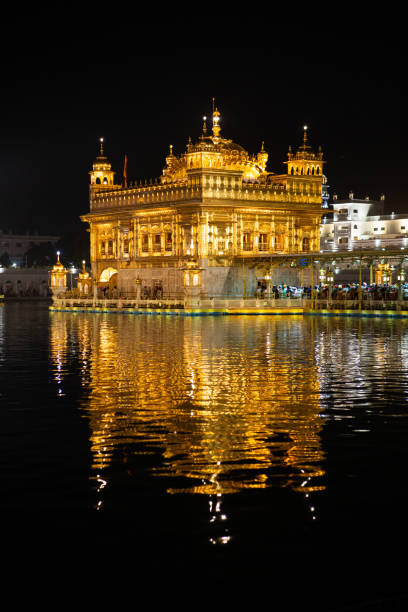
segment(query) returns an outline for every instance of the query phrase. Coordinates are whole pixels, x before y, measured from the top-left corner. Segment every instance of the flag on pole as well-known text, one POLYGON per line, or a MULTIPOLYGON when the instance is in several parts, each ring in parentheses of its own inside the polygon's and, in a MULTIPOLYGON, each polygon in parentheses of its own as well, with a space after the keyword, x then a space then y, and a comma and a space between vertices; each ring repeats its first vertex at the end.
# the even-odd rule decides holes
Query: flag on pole
POLYGON ((127 157, 125 153, 124 164, 123 175, 124 181, 124 185, 126 189, 127 187, 127 157))

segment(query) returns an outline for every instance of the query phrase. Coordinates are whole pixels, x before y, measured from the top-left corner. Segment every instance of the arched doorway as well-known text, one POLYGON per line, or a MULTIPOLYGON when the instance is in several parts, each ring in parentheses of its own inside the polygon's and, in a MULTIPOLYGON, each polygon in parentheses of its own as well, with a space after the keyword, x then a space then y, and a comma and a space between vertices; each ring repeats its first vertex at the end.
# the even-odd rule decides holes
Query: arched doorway
POLYGON ((101 274, 99 280, 99 285, 101 289, 107 288, 110 291, 118 288, 118 274, 117 270, 111 267, 107 267, 109 268, 104 269, 101 274))

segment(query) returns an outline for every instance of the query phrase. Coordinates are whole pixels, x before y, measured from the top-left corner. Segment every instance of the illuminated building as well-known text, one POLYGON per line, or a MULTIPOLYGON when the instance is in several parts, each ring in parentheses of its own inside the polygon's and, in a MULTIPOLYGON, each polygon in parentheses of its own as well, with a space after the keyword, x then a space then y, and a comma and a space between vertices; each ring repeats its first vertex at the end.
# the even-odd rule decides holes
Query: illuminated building
MULTIPOLYGON (((182 292, 184 271, 188 262, 194 262, 201 274, 201 295, 218 294, 233 295, 253 294, 257 286, 257 279, 265 273, 267 258, 275 254, 319 252, 324 176, 322 151, 314 153, 308 143, 306 125, 302 144, 295 153, 289 150, 285 174, 275 174, 266 170, 268 155, 263 145, 257 154, 251 155, 241 146, 221 136, 220 112, 214 107, 212 118, 212 132, 208 133, 205 118, 202 133, 196 143, 189 140, 184 154, 176 155, 171 145, 162 176, 147 183, 131 183, 115 184, 114 173, 102 147, 90 173, 90 212, 81 217, 90 227, 92 277, 100 282, 130 293, 136 291, 136 281, 141 280, 144 288, 154 293, 156 289, 168 294, 182 292)), ((275 282, 298 283, 297 269, 286 268, 278 271, 274 277, 275 282)))
POLYGON ((351 191, 348 199, 338 200, 334 195, 333 208, 333 220, 329 222, 323 222, 321 228, 321 250, 324 252, 371 249, 403 249, 408 247, 408 216, 404 214, 398 214, 384 215, 384 195, 377 201, 369 198, 361 199, 356 199, 351 191))

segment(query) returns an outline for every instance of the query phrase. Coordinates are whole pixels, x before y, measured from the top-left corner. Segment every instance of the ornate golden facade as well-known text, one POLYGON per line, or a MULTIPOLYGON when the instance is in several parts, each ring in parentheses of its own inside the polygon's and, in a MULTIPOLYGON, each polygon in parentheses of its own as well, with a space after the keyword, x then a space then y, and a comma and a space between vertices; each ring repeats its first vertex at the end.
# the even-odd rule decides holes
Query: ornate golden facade
POLYGON ((186 152, 177 157, 171 146, 161 178, 144 183, 114 184, 114 173, 102 147, 90 173, 90 212, 80 218, 90 225, 92 275, 101 282, 109 282, 123 291, 134 291, 137 277, 148 287, 160 286, 165 293, 179 292, 183 286, 183 271, 188 261, 194 260, 201 269, 201 294, 242 295, 243 277, 248 295, 256 289, 256 265, 274 254, 319 252, 319 233, 322 210, 323 156, 320 149, 316 155, 308 144, 305 127, 303 143, 294 154, 289 149, 286 174, 275 174, 266 170, 268 156, 263 145, 257 155, 250 155, 243 147, 221 136, 220 113, 214 108, 211 135, 204 120, 202 135, 195 144, 189 139, 186 152), (245 261, 249 264, 244 272, 245 261))

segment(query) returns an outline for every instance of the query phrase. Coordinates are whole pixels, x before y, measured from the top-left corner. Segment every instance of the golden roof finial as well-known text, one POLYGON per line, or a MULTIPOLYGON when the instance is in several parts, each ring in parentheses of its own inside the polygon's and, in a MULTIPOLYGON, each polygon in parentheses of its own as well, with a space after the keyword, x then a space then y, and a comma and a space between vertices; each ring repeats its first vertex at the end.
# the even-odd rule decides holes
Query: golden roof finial
POLYGON ((262 171, 265 172, 267 162, 268 158, 268 155, 264 148, 264 141, 262 141, 261 148, 260 152, 257 155, 257 162, 262 171))
POLYGON ((60 260, 60 252, 59 250, 56 252, 57 256, 57 261, 53 268, 54 271, 60 271, 65 270, 65 269, 61 261, 60 260))
POLYGON ((100 156, 104 156, 104 152, 103 147, 104 138, 102 137, 101 136, 99 140, 100 142, 100 156))
POLYGON ((85 264, 86 263, 85 260, 82 260, 83 268, 82 272, 85 273, 86 273, 85 264))
POLYGON ((171 144, 169 145, 170 151, 170 156, 173 156, 173 145, 171 144))
POLYGON ((307 144, 307 134, 308 126, 306 125, 304 125, 303 130, 304 128, 303 143, 305 147, 307 144))
POLYGON ((214 108, 215 98, 213 98, 213 130, 212 128, 214 138, 218 138, 220 133, 220 129, 221 129, 219 124, 220 118, 220 114, 216 106, 214 108))
POLYGON ((205 115, 203 118, 203 131, 202 136, 206 136, 207 132, 207 128, 206 123, 207 118, 205 115))

